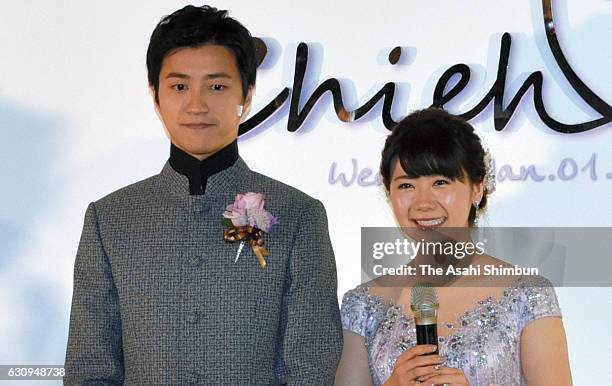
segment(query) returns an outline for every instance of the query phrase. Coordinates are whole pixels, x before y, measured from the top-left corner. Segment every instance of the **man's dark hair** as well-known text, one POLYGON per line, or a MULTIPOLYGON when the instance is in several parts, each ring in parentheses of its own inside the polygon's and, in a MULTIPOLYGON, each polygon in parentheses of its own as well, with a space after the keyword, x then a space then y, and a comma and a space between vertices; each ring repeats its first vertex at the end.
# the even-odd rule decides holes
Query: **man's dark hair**
POLYGON ((197 47, 208 44, 224 46, 232 52, 236 59, 241 78, 243 94, 246 98, 249 87, 255 85, 257 65, 253 40, 248 30, 240 23, 227 15, 227 11, 208 6, 198 6, 188 5, 170 15, 163 17, 154 30, 149 43, 146 59, 149 85, 154 87, 156 103, 158 102, 159 78, 163 60, 167 55, 178 49, 185 47, 197 47))
MULTIPOLYGON (((453 180, 459 180, 464 182, 479 183, 484 180, 486 172, 484 158, 485 151, 478 136, 471 125, 463 119, 438 108, 430 108, 422 110, 415 111, 397 123, 392 132, 387 138, 383 149, 380 170, 381 177, 384 185, 389 193, 391 180, 395 164, 397 159, 409 178, 417 178, 422 176, 441 175, 453 180)), ((477 210, 472 206, 468 219, 469 225, 474 225, 477 210)), ((487 202, 487 193, 486 189, 480 202, 480 208, 485 209, 487 202)))

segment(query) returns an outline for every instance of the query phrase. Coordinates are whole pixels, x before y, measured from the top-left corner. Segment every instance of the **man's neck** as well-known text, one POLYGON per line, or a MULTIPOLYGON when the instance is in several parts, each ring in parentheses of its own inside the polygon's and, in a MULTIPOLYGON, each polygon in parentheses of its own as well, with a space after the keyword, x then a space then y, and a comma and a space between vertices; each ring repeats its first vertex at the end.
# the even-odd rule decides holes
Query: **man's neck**
POLYGON ((201 160, 193 156, 171 143, 170 157, 169 162, 173 169, 187 177, 189 181, 189 189, 191 195, 202 195, 206 190, 207 181, 210 176, 228 168, 232 166, 238 158, 238 152, 237 139, 233 142, 209 156, 201 160))

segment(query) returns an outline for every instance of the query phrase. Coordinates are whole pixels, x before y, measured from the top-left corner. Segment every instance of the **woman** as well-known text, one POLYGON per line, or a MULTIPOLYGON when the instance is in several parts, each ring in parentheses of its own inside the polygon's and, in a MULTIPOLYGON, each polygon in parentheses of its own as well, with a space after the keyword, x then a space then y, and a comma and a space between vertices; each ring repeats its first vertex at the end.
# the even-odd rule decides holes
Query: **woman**
MULTIPOLYGON (((342 314, 345 340, 342 358, 337 372, 336 385, 474 385, 572 385, 565 334, 555 293, 549 282, 540 277, 529 280, 512 277, 511 281, 500 284, 482 276, 453 277, 446 285, 436 288, 440 307, 438 313, 439 355, 435 354, 436 346, 416 344, 414 317, 410 311, 411 297, 411 282, 402 287, 376 286, 376 281, 359 286, 343 295, 342 314)), ((455 229, 474 227, 478 217, 486 207, 488 196, 495 188, 489 159, 472 127, 468 123, 441 110, 432 108, 415 112, 403 119, 388 137, 382 154, 381 175, 397 222, 404 232, 435 230, 442 233, 448 226, 455 229)), ((484 254, 471 258, 471 265, 506 264, 484 254)), ((423 256, 418 256, 411 264, 422 263, 423 256)))

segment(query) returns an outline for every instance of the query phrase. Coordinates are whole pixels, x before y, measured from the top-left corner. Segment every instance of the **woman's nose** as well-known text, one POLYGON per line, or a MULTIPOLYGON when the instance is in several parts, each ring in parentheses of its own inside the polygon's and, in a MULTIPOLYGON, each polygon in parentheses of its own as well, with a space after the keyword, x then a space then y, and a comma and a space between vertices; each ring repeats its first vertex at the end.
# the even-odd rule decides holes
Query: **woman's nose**
POLYGON ((435 208, 435 197, 433 193, 430 189, 421 189, 417 190, 414 204, 417 210, 429 210, 435 208))

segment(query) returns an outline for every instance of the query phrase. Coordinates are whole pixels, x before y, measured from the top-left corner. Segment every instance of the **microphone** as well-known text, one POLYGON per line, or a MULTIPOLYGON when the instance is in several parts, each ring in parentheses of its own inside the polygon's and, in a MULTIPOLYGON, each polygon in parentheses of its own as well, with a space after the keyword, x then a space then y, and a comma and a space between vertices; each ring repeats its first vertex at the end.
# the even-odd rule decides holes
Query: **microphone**
MULTIPOLYGON (((437 322, 437 315, 439 307, 436 288, 429 286, 416 286, 412 288, 412 301, 411 308, 415 319, 417 343, 420 345, 425 344, 438 345, 437 322)), ((437 348, 433 354, 439 353, 437 348)))

